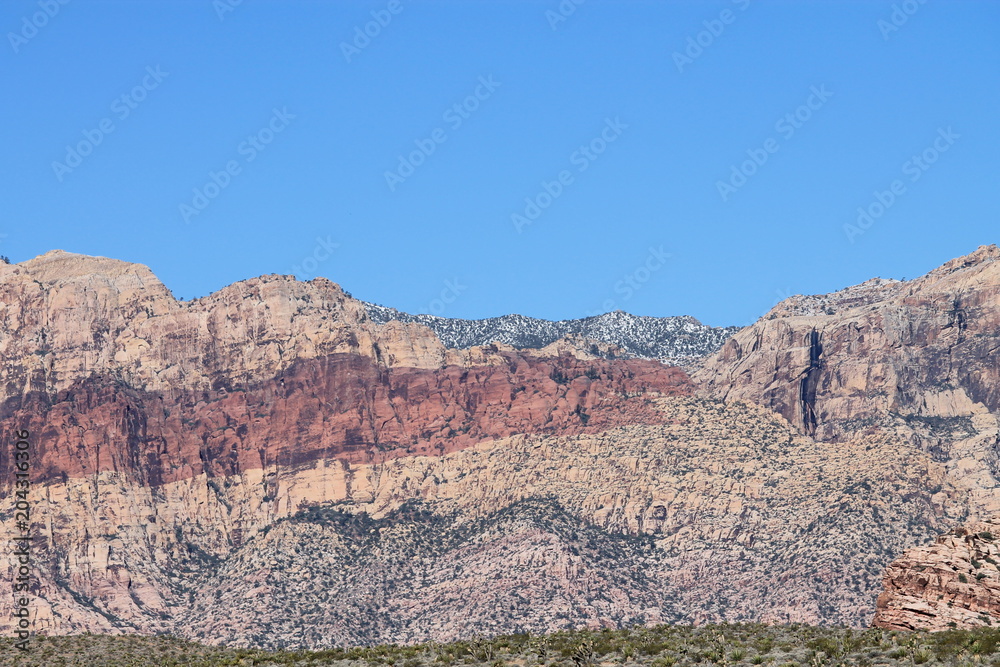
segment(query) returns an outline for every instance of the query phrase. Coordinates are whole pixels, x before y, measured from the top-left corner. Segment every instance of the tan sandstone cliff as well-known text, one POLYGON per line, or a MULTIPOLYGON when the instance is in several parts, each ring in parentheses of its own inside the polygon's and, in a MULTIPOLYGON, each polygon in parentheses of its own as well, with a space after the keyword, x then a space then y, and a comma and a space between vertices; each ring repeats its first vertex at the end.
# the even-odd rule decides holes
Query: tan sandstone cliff
POLYGON ((955 259, 917 279, 904 282, 875 279, 828 295, 790 297, 756 323, 733 336, 695 375, 705 395, 720 399, 749 401, 777 411, 803 432, 821 440, 837 440, 863 433, 890 432, 913 443, 947 466, 953 479, 969 492, 972 513, 989 517, 1000 510, 1000 495, 996 491, 1000 472, 998 415, 1000 398, 1000 248, 985 245, 968 256, 955 259))

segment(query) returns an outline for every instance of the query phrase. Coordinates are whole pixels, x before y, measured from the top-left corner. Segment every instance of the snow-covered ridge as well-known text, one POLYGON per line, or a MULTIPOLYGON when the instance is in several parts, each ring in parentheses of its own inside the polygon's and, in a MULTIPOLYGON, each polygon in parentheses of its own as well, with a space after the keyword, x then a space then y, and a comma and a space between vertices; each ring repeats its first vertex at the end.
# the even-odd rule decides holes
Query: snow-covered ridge
POLYGON ((434 331, 447 347, 464 348, 496 342, 501 342, 519 348, 541 348, 567 335, 574 334, 620 347, 626 356, 659 359, 687 359, 704 356, 717 350, 740 327, 710 327, 689 316, 661 317, 638 316, 619 311, 581 319, 552 321, 516 315, 509 315, 478 320, 453 319, 426 314, 413 315, 391 308, 364 302, 369 317, 376 323, 383 324, 391 320, 420 323, 434 331))

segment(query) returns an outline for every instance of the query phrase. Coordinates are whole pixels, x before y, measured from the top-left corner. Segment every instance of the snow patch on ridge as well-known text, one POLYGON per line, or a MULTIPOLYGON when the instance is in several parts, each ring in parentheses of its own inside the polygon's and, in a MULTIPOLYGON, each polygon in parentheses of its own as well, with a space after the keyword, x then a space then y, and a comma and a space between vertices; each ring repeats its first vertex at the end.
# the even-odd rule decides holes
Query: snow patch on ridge
POLYGON ((593 340, 616 345, 629 357, 659 359, 689 359, 704 356, 717 350, 741 327, 710 327, 689 316, 661 317, 636 316, 620 311, 579 319, 555 321, 533 318, 515 314, 476 320, 447 318, 426 314, 409 314, 396 309, 365 302, 364 306, 370 318, 379 325, 393 320, 423 324, 435 332, 446 346, 460 349, 497 342, 520 348, 539 349, 568 335, 579 335, 593 340))

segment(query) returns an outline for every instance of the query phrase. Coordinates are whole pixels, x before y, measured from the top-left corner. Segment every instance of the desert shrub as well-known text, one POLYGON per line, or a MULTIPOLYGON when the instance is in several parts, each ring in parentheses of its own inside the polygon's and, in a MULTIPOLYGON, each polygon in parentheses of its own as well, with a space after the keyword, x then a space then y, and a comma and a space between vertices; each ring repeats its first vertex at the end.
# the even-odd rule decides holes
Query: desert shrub
POLYGON ((651 667, 673 667, 677 662, 677 658, 670 656, 661 656, 654 659, 651 664, 651 667))

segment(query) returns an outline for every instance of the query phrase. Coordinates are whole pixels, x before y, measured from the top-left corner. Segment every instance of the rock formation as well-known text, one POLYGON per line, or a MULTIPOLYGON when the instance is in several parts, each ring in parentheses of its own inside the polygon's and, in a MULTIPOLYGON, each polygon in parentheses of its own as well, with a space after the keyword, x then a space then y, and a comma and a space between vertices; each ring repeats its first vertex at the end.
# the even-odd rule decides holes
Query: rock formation
POLYGON ((933 544, 909 549, 888 567, 884 579, 884 591, 879 595, 873 626, 898 630, 940 630, 989 626, 1000 620, 1000 518, 960 526, 937 538, 933 544))
POLYGON ((976 516, 990 516, 1000 511, 1000 495, 995 492, 1000 471, 998 415, 1000 400, 1000 248, 985 245, 967 257, 955 259, 917 279, 904 282, 875 279, 829 295, 790 297, 753 325, 736 334, 694 374, 705 395, 723 400, 749 401, 775 410, 802 432, 820 440, 838 440, 866 433, 893 432, 915 444, 948 467, 954 480, 971 494, 971 509, 976 516))
MULTIPOLYGON (((760 620, 867 625, 885 566, 906 549, 996 504, 996 367, 997 249, 985 248, 911 283, 875 281, 828 297, 796 297, 732 339, 691 378, 683 371, 574 334, 529 351, 499 342, 453 350, 420 322, 374 321, 366 307, 328 280, 266 276, 236 283, 202 299, 180 302, 143 266, 56 251, 0 270, 0 434, 8 443, 17 429, 32 433, 36 584, 31 592, 34 628, 42 632, 171 632, 212 642, 288 646, 453 639, 471 634, 644 623, 760 620)), ((0 519, 12 519, 10 477, 0 479, 0 519)), ((0 469, 11 468, 11 449, 3 448, 0 469)))

